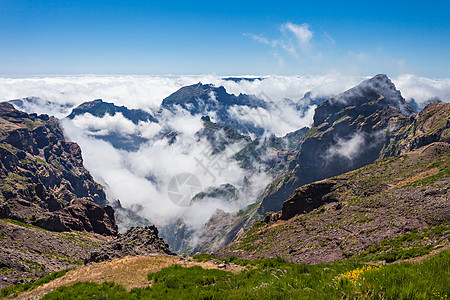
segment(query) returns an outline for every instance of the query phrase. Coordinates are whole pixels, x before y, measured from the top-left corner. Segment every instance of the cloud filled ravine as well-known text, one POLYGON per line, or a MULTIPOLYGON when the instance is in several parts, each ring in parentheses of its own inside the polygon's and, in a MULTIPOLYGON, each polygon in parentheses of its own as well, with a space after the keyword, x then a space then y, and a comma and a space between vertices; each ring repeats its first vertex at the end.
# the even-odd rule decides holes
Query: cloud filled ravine
MULTIPOLYGON (((283 157, 298 148, 299 141, 294 138, 297 131, 312 125, 315 107, 324 101, 356 85, 364 79, 339 75, 319 76, 264 76, 224 77, 208 75, 203 76, 78 76, 18 78, 0 78, 0 101, 12 101, 16 107, 31 113, 49 114, 59 118, 67 138, 78 143, 82 150, 84 165, 105 189, 108 200, 136 214, 133 221, 121 216, 120 230, 124 230, 140 217, 163 228, 181 221, 193 232, 190 240, 193 247, 209 219, 219 211, 236 212, 257 201, 260 194, 287 165, 283 157)), ((411 75, 402 75, 392 80, 407 102, 416 109, 420 109, 430 101, 437 99, 450 103, 450 80, 421 78, 411 75)), ((349 140, 337 139, 331 149, 316 149, 324 156, 340 156, 350 161, 361 148, 364 137, 362 133, 356 133, 349 140)), ((366 138, 377 140, 375 136, 366 138)))

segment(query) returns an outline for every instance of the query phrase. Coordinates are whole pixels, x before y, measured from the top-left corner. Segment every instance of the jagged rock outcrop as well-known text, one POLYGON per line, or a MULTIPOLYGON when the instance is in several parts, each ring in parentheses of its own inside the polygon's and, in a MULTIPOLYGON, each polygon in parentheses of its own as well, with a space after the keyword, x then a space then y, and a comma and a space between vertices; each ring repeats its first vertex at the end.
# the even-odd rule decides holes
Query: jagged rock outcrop
POLYGON ((10 103, 0 103, 0 179, 0 203, 3 218, 8 218, 31 224, 54 231, 66 231, 73 230, 93 232, 108 235, 117 235, 117 227, 115 223, 113 210, 109 207, 105 207, 108 203, 104 192, 101 186, 95 182, 89 173, 84 167, 80 147, 75 143, 66 141, 57 119, 44 115, 29 114, 16 110, 10 103))
POLYGON ((381 152, 381 157, 385 157, 402 154, 432 143, 435 142, 443 142, 450 143, 450 104, 439 101, 437 101, 427 105, 417 114, 405 120, 398 120, 399 122, 392 122, 392 128, 389 128, 391 134, 390 135, 389 144, 386 145, 381 152))
POLYGON ((169 250, 169 246, 158 234, 158 230, 154 225, 144 227, 132 227, 122 234, 120 234, 110 243, 102 246, 101 250, 92 252, 89 258, 85 259, 85 263, 98 262, 115 258, 122 257, 129 255, 133 256, 140 255, 147 255, 156 253, 169 254, 173 253, 169 250))
POLYGON ((406 105, 400 93, 386 75, 378 75, 353 88, 328 100, 316 108, 313 126, 303 137, 298 153, 285 174, 273 182, 262 195, 262 202, 259 210, 260 214, 270 211, 277 211, 281 209, 282 203, 290 197, 295 189, 305 184, 331 177, 363 166, 371 163, 377 159, 407 152, 432 142, 448 140, 448 118, 449 104, 439 102, 428 105, 422 112, 417 115, 412 114, 412 109, 406 105))
POLYGON ((287 200, 283 203, 282 210, 280 217, 281 220, 287 220, 291 218, 300 213, 307 213, 325 204, 338 201, 333 197, 332 191, 336 188, 337 182, 333 180, 326 180, 311 184, 306 185, 296 190, 294 194, 287 200))

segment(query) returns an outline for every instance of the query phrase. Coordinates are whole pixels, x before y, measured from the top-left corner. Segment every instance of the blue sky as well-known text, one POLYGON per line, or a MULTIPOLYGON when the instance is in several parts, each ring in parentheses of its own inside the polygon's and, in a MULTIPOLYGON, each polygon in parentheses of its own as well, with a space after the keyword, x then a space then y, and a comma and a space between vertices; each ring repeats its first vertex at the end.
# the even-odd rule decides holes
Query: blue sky
POLYGON ((0 0, 0 75, 62 74, 249 74, 260 75, 271 74, 294 75, 340 73, 359 75, 387 74, 393 76, 404 73, 433 77, 450 77, 450 1, 326 1, 270 1, 187 2, 183 1, 109 1, 13 0, 0 0))

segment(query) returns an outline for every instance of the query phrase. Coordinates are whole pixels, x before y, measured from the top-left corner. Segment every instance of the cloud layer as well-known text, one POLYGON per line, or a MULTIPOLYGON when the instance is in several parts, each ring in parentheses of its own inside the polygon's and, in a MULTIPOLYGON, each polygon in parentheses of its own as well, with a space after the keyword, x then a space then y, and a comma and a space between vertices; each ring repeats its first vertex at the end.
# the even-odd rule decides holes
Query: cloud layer
MULTIPOLYGON (((146 109, 159 107, 163 99, 183 86, 201 82, 222 85, 226 88, 227 92, 237 94, 242 93, 258 95, 267 95, 271 101, 278 102, 284 98, 288 98, 296 101, 302 98, 306 92, 311 91, 314 96, 329 96, 338 94, 360 83, 364 78, 339 74, 331 74, 327 75, 301 76, 263 76, 264 80, 257 80, 251 81, 242 80, 238 82, 223 80, 222 76, 213 75, 195 76, 98 76, 91 75, 75 76, 16 78, 0 78, 0 101, 15 99, 33 96, 42 98, 55 103, 76 105, 99 98, 120 105, 124 105, 130 108, 139 108, 146 109)), ((450 102, 450 79, 433 79, 406 74, 392 79, 406 100, 413 98, 422 103, 436 97, 446 102, 450 102)), ((51 107, 35 107, 34 109, 56 114, 61 117, 65 115, 51 107)))
MULTIPOLYGON (((214 155, 206 140, 195 135, 202 127, 201 115, 192 115, 183 110, 164 111, 160 116, 160 123, 142 122, 135 124, 119 113, 114 116, 106 115, 102 118, 86 114, 62 121, 66 136, 81 145, 85 165, 97 181, 105 187, 109 200, 119 199, 124 207, 138 209, 139 213, 159 225, 164 225, 182 217, 191 228, 200 230, 209 217, 219 209, 229 212, 239 209, 255 201, 258 195, 272 179, 263 173, 251 173, 241 168, 231 157, 244 146, 244 141, 232 144, 219 154, 214 155), (181 173, 192 173, 198 178, 203 188, 229 183, 239 189, 244 186, 244 177, 251 181, 251 188, 242 193, 237 202, 230 202, 226 199, 212 198, 206 202, 196 203, 189 207, 180 207, 174 204, 168 195, 168 185, 171 179, 181 173), (116 133, 124 135, 134 135, 150 140, 133 151, 129 152, 115 148, 110 144, 96 137, 116 133), (160 132, 176 131, 178 135, 171 145, 170 138, 161 138, 160 132)), ((0 78, 0 101, 34 96, 43 98, 38 103, 25 107, 29 112, 46 113, 62 118, 68 115, 71 107, 99 98, 117 105, 156 111, 164 98, 183 86, 201 82, 224 86, 228 93, 238 93, 252 94, 271 103, 268 108, 231 107, 229 111, 236 119, 253 123, 265 129, 267 134, 281 136, 311 124, 315 106, 308 101, 315 97, 329 97, 340 93, 360 83, 364 78, 332 74, 319 76, 263 76, 261 80, 248 80, 232 81, 216 75, 194 76, 80 76, 13 78, 0 78), (292 107, 295 103, 305 108, 302 113, 292 107), (297 103, 307 92, 311 92, 310 96, 297 103)), ((403 75, 392 79, 406 100, 413 99, 421 106, 434 97, 450 103, 450 79, 432 79, 409 75, 403 75)), ((326 155, 338 155, 350 160, 358 153, 355 145, 361 144, 362 136, 356 135, 347 140, 337 140, 333 149, 323 150, 326 155)), ((307 50, 311 37, 306 26, 296 26, 287 24, 285 30, 294 34, 300 46, 307 50)))

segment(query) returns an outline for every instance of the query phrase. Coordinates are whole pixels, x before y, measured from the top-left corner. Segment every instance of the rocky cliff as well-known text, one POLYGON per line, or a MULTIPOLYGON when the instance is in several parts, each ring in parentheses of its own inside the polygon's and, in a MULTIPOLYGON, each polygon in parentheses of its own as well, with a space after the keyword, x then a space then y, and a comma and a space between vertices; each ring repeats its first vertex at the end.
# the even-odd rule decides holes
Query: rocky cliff
POLYGON ((77 143, 67 142, 59 125, 57 119, 44 115, 28 114, 14 109, 12 105, 7 103, 0 103, 0 179, 0 206, 1 218, 8 218, 35 225, 53 231, 68 231, 72 230, 93 232, 108 235, 117 235, 117 227, 115 222, 113 209, 107 205, 105 194, 101 186, 94 181, 89 173, 83 166, 81 151, 77 143))
POLYGON ((269 186, 261 197, 262 202, 258 212, 262 214, 269 211, 280 211, 283 202, 293 193, 295 189, 305 184, 333 176, 356 169, 371 163, 377 159, 407 152, 432 142, 448 140, 449 129, 448 116, 448 104, 438 102, 428 105, 422 112, 417 115, 412 114, 412 109, 406 105, 400 93, 386 75, 378 75, 335 97, 328 100, 316 108, 313 126, 304 136, 297 154, 285 174, 276 180, 269 186))
POLYGON ((118 234, 114 211, 108 204, 102 187, 96 183, 84 167, 80 147, 75 143, 66 141, 57 119, 44 115, 29 114, 16 110, 10 103, 0 103, 0 241, 0 262, 1 276, 0 287, 26 282, 46 275, 52 272, 77 266, 81 264, 130 255, 144 255, 152 253, 161 253, 170 254, 168 246, 158 235, 158 230, 153 226, 132 228, 123 234, 118 234))

